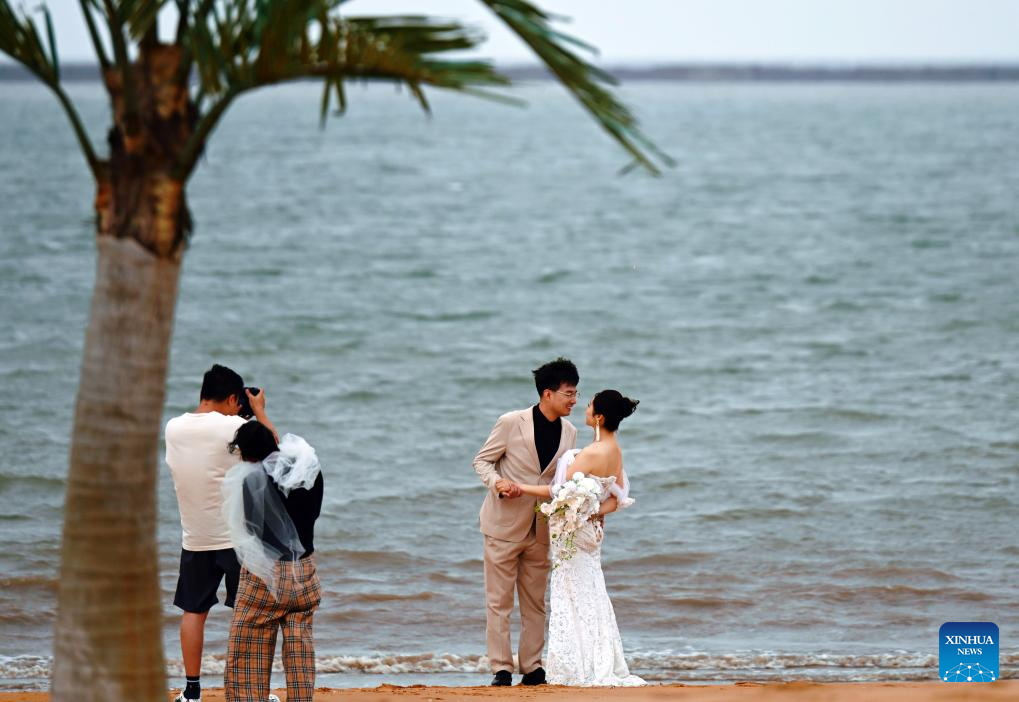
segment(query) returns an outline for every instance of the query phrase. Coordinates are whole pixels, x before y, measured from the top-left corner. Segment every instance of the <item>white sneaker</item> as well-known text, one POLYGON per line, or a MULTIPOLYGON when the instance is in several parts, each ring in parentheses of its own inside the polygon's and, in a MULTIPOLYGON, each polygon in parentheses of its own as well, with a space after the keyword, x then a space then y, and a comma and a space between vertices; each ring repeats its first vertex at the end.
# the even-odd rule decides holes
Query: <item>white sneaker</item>
MULTIPOLYGON (((181 692, 174 698, 173 702, 200 702, 201 698, 200 697, 196 699, 192 700, 191 698, 185 698, 183 692, 181 692)), ((269 694, 267 702, 281 702, 280 698, 273 694, 269 694)))

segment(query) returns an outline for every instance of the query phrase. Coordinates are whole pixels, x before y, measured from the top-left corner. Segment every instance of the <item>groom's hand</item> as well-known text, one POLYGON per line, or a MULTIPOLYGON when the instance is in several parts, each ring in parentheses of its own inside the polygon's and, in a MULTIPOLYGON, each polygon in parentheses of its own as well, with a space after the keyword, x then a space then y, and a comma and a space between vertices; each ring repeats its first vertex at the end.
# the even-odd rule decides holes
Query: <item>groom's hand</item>
POLYGON ((498 491, 500 498, 510 498, 510 499, 519 497, 522 493, 519 487, 511 481, 504 479, 499 479, 496 483, 496 490, 498 491))

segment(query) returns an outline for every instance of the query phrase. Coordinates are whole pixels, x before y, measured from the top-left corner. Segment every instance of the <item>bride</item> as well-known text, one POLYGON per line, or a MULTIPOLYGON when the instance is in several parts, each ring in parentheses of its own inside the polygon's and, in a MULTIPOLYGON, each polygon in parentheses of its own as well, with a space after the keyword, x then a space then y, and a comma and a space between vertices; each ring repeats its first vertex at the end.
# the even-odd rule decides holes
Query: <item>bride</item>
POLYGON ((546 499, 554 496, 562 484, 579 472, 596 480, 600 486, 601 508, 572 536, 572 544, 564 534, 554 534, 551 543, 552 564, 547 666, 549 683, 574 686, 635 686, 647 684, 641 678, 630 674, 624 657, 614 611, 606 590, 601 564, 601 545, 604 535, 604 514, 629 506, 634 501, 628 497, 629 485, 623 466, 622 452, 616 438, 616 431, 621 421, 636 409, 638 402, 625 397, 616 390, 603 390, 595 395, 586 410, 586 424, 594 428, 595 440, 584 449, 567 452, 558 462, 555 478, 551 485, 517 485, 522 492, 546 499))

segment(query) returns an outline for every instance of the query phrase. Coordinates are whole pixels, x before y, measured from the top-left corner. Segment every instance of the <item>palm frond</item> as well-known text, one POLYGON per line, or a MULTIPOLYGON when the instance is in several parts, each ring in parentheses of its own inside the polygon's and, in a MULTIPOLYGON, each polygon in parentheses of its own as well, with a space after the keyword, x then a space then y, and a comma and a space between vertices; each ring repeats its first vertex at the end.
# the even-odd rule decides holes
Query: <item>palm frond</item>
POLYGON ((159 13, 170 0, 120 0, 114 5, 119 17, 126 27, 131 38, 137 40, 144 36, 155 23, 159 13))
POLYGON ((0 51, 20 63, 44 82, 51 85, 58 81, 59 74, 56 62, 56 51, 48 10, 44 10, 50 42, 50 52, 45 48, 34 20, 28 14, 15 12, 7 0, 0 0, 0 51))
POLYGON ((59 61, 57 53, 55 35, 51 13, 45 4, 41 6, 41 10, 44 16, 50 53, 49 54, 50 61, 55 79, 59 80, 60 76, 60 72, 59 61))
POLYGON ((238 0, 213 4, 203 18, 195 15, 187 30, 188 44, 197 70, 202 94, 213 99, 212 106, 196 128, 194 148, 187 149, 179 170, 181 176, 190 169, 202 141, 224 111, 216 106, 252 89, 293 80, 312 78, 323 80, 322 116, 324 120, 334 94, 342 112, 346 103, 342 84, 349 80, 386 80, 405 84, 424 110, 430 109, 421 86, 430 86, 488 96, 484 89, 508 84, 509 80, 497 73, 489 61, 470 59, 446 59, 442 54, 474 48, 484 39, 480 33, 458 23, 419 16, 377 17, 341 17, 335 14, 336 0, 238 0))
POLYGON ((438 54, 473 48, 484 38, 478 33, 457 23, 417 16, 341 18, 335 14, 336 0, 237 0, 212 4, 201 17, 197 11, 186 32, 204 92, 211 96, 233 88, 242 90, 305 77, 327 78, 335 91, 337 83, 349 78, 377 78, 456 89, 484 85, 505 85, 508 81, 496 75, 489 62, 476 60, 443 60, 438 54))
POLYGON ((606 86, 616 85, 613 77, 580 57, 570 49, 570 45, 590 49, 586 44, 555 29, 551 24, 557 18, 526 0, 480 0, 487 6, 515 33, 529 46, 552 73, 608 133, 630 153, 639 164, 654 174, 660 173, 653 157, 667 165, 673 165, 672 159, 657 148, 641 131, 633 114, 606 86))
POLYGON ((93 0, 79 0, 80 8, 88 30, 91 41, 101 68, 104 71, 110 67, 110 62, 107 56, 105 48, 97 27, 93 13, 95 11, 101 12, 101 8, 99 8, 93 0))
POLYGON ((83 123, 76 109, 60 83, 59 65, 52 19, 48 9, 44 4, 40 9, 43 14, 49 46, 47 52, 33 18, 24 13, 16 13, 7 0, 0 0, 0 51, 24 66, 44 83, 55 95, 66 113, 84 156, 93 175, 98 177, 100 169, 99 161, 85 130, 83 123))
MULTIPOLYGON (((191 13, 181 32, 200 83, 200 94, 211 101, 196 131, 194 149, 188 149, 180 169, 190 169, 201 144, 225 109, 218 105, 252 89, 297 79, 316 78, 324 81, 320 115, 324 121, 335 95, 341 111, 345 108, 344 83, 350 80, 388 80, 403 84, 426 112, 430 108, 422 88, 430 86, 507 100, 486 90, 510 83, 486 60, 450 57, 477 47, 485 37, 478 31, 456 22, 417 15, 386 17, 340 17, 341 0, 196 0, 179 4, 191 13)), ((575 50, 592 50, 590 46, 551 26, 556 18, 526 0, 482 0, 525 41, 549 69, 606 131, 646 169, 658 174, 658 163, 672 164, 671 159, 655 147, 638 128, 636 118, 609 89, 616 83, 612 76, 578 56, 575 50)))

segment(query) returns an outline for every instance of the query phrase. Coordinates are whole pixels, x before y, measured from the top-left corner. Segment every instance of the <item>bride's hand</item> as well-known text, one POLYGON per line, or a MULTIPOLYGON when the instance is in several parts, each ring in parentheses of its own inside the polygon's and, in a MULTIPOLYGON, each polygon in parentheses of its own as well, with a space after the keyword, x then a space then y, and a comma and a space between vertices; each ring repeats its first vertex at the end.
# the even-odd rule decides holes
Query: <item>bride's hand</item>
POLYGON ((499 479, 496 483, 496 489, 500 496, 500 497, 512 499, 518 497, 522 494, 519 486, 515 483, 506 479, 499 479))

